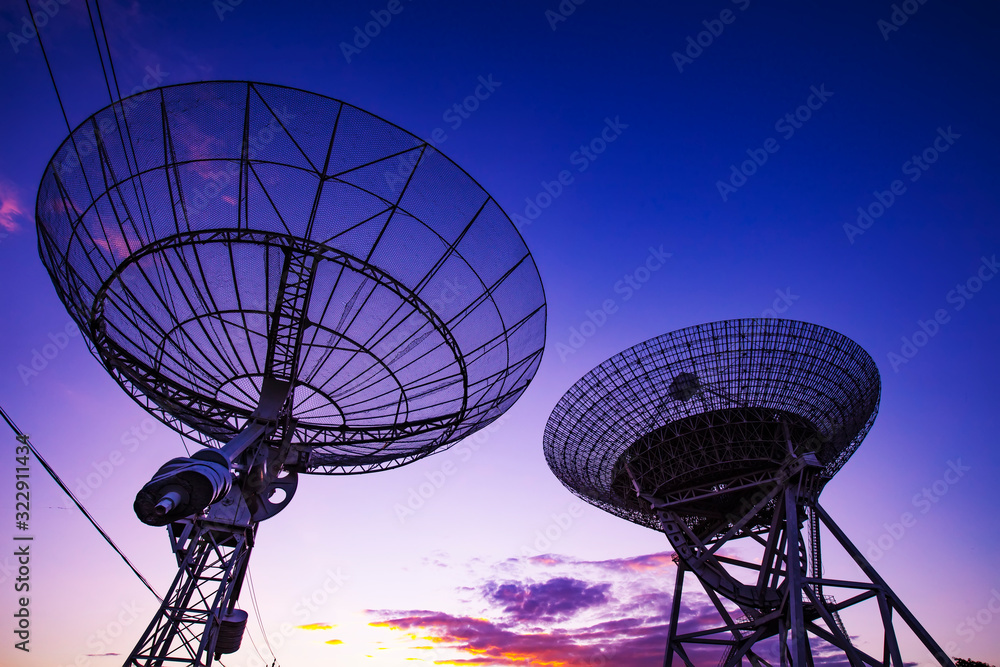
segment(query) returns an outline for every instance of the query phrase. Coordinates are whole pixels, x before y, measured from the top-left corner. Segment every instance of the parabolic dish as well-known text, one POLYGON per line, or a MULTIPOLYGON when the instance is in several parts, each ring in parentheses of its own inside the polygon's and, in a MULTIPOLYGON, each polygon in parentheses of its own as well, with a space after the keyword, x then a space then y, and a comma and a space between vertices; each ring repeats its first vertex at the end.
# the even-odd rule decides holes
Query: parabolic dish
POLYGON ((416 460, 487 425, 514 403, 536 372, 544 343, 546 302, 537 269, 518 231, 496 202, 465 172, 424 140, 350 104, 301 90, 250 82, 202 82, 158 88, 126 98, 94 114, 73 131, 51 159, 40 185, 36 209, 40 255, 65 306, 104 366, 137 401, 170 426, 211 447, 228 440, 244 425, 257 404, 268 359, 268 343, 286 259, 293 251, 309 272, 298 296, 307 300, 293 397, 294 443, 309 447, 308 472, 345 473, 384 469, 416 460))
POLYGON ((734 491, 727 500, 726 486, 748 475, 774 473, 786 456, 790 439, 799 453, 814 453, 823 466, 823 477, 829 480, 859 446, 876 417, 881 384, 876 363, 858 344, 833 330, 808 323, 776 319, 737 319, 689 327, 645 341, 610 358, 586 374, 561 398, 547 422, 544 437, 545 458, 557 478, 577 496, 611 513, 659 531, 658 517, 634 492, 636 482, 648 494, 678 493, 694 489, 718 494, 712 504, 691 506, 692 522, 721 515, 740 498, 734 491))

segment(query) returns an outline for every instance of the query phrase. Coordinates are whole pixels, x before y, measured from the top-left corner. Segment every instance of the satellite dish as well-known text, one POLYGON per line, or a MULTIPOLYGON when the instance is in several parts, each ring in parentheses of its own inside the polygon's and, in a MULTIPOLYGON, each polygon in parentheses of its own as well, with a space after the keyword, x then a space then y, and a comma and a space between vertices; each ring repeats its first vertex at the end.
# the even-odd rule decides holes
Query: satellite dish
POLYGON ((585 375, 562 397, 547 422, 544 438, 545 458, 556 477, 578 497, 610 513, 666 534, 675 551, 678 569, 665 663, 717 660, 719 665, 765 665, 778 654, 781 664, 812 665, 813 639, 823 640, 853 665, 901 663, 891 613, 897 613, 943 666, 953 664, 817 501, 821 490, 859 446, 875 420, 881 391, 876 363, 858 344, 835 331, 808 323, 776 319, 740 319, 698 325, 650 339, 612 357, 585 375), (870 598, 881 602, 886 658, 876 661, 853 644, 838 612, 870 598), (685 572, 694 573, 719 612, 719 625, 681 633, 678 624, 685 572), (869 579, 853 582, 823 578, 820 524, 832 534, 869 579), (847 600, 838 603, 823 587, 846 589, 847 600), (808 540, 801 534, 806 517, 809 521, 808 540))
POLYGON ((149 525, 168 525, 180 569, 165 602, 126 664, 204 664, 238 644, 243 622, 234 609, 257 523, 279 512, 292 497, 298 474, 352 474, 383 470, 416 461, 488 425, 518 400, 538 368, 544 343, 545 299, 537 268, 518 232, 502 209, 469 175, 427 142, 350 104, 306 91, 254 82, 220 81, 160 87, 114 103, 85 120, 56 151, 41 181, 36 212, 41 257, 60 296, 97 358, 131 396, 159 419, 207 448, 164 465, 136 496, 135 511, 149 525), (197 620, 180 623, 175 618, 182 612, 197 620))

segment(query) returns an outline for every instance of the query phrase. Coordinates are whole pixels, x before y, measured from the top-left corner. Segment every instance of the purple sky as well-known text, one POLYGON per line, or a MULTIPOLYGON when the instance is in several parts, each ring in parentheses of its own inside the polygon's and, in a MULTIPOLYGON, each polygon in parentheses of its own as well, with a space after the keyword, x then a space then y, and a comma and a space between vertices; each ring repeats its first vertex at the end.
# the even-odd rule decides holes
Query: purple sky
MULTIPOLYGON (((531 220, 520 230, 539 267, 549 306, 547 349, 538 374, 520 401, 493 427, 417 464, 373 476, 304 479, 288 510, 261 525, 251 567, 260 623, 246 590, 240 602, 252 612, 248 639, 225 667, 271 664, 342 664, 591 665, 602 651, 611 665, 660 665, 674 575, 666 538, 580 503, 550 474, 542 456, 541 435, 550 410, 577 378, 611 355, 652 336, 710 320, 777 315, 828 326, 856 340, 877 360, 883 380, 881 410, 870 435, 823 494, 823 504, 951 655, 1000 662, 1000 521, 996 514, 999 282, 993 281, 1000 244, 995 86, 997 8, 976 2, 899 3, 916 10, 892 25, 893 3, 850 2, 820 7, 775 6, 751 0, 680 4, 584 2, 562 17, 559 1, 437 4, 401 0, 390 20, 362 47, 344 47, 388 2, 105 2, 101 4, 123 92, 203 79, 253 80, 299 87, 350 102, 435 143, 479 182, 509 214, 531 220), (706 29, 720 32, 696 48, 690 44, 706 29)), ((66 132, 23 3, 1 2, 0 279, 3 312, 0 393, 3 406, 159 591, 165 591, 175 570, 164 531, 141 525, 131 510, 136 491, 166 459, 185 454, 182 439, 134 404, 87 352, 38 258, 32 209, 41 174, 66 132)), ((31 653, 0 647, 0 663, 35 667, 120 665, 155 610, 152 597, 36 464, 31 473, 32 530, 31 653)), ((72 126, 109 103, 83 0, 52 0, 41 28, 72 126)), ((14 536, 14 438, 0 464, 8 541, 14 536)), ((3 613, 15 610, 11 556, 0 556, 3 613)), ((844 621, 862 645, 872 646, 866 611, 844 621)), ((695 598, 682 622, 701 624, 709 610, 695 598)), ((901 632, 905 658, 929 664, 907 633, 901 632)), ((850 568, 833 552, 826 561, 829 575, 850 568)))

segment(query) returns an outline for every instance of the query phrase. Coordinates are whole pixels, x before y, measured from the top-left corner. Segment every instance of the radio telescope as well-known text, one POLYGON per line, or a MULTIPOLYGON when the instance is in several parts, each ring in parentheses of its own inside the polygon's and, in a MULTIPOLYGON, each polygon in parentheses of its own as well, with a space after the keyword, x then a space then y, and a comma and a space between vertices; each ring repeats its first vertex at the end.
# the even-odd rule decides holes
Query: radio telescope
POLYGON ((832 652, 854 666, 903 667, 893 619, 898 616, 943 666, 953 667, 952 662, 817 501, 823 488, 857 448, 875 420, 881 383, 875 362, 859 345, 839 333, 808 323, 775 319, 741 319, 703 324, 653 338, 621 352, 589 372, 562 397, 549 418, 544 435, 544 454, 554 474, 578 497, 617 516, 666 534, 676 554, 677 570, 664 666, 671 667, 677 658, 688 667, 715 659, 721 667, 744 664, 811 666, 820 649, 828 659, 832 652), (869 600, 876 605, 883 632, 881 650, 873 657, 853 643, 839 612, 869 600), (699 580, 718 615, 712 627, 679 628, 682 601, 694 597, 683 589, 687 571, 699 580), (822 566, 821 524, 865 574, 859 581, 826 578, 822 566))
POLYGON ((113 103, 78 126, 52 157, 40 185, 36 213, 41 257, 62 300, 100 362, 133 398, 156 417, 206 448, 163 465, 137 495, 133 508, 146 524, 167 527, 179 570, 165 599, 126 665, 205 665, 238 648, 247 616, 236 607, 258 523, 282 510, 293 497, 299 474, 353 474, 384 470, 416 461, 488 425, 516 401, 536 372, 544 345, 545 299, 535 263, 506 213, 468 174, 426 142, 378 117, 336 99, 281 86, 228 81, 185 84, 154 89, 113 103))

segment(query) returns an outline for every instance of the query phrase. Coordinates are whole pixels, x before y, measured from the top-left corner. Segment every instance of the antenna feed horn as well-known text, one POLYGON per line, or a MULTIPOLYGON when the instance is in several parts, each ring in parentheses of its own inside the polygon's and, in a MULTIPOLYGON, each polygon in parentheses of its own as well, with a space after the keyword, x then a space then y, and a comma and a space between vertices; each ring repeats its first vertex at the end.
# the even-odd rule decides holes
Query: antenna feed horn
POLYGON ((134 502, 134 511, 141 522, 154 526, 163 526, 182 518, 203 512, 207 507, 221 499, 229 492, 233 479, 228 458, 216 450, 206 449, 197 452, 190 458, 175 458, 163 465, 154 476, 138 493, 134 502))

